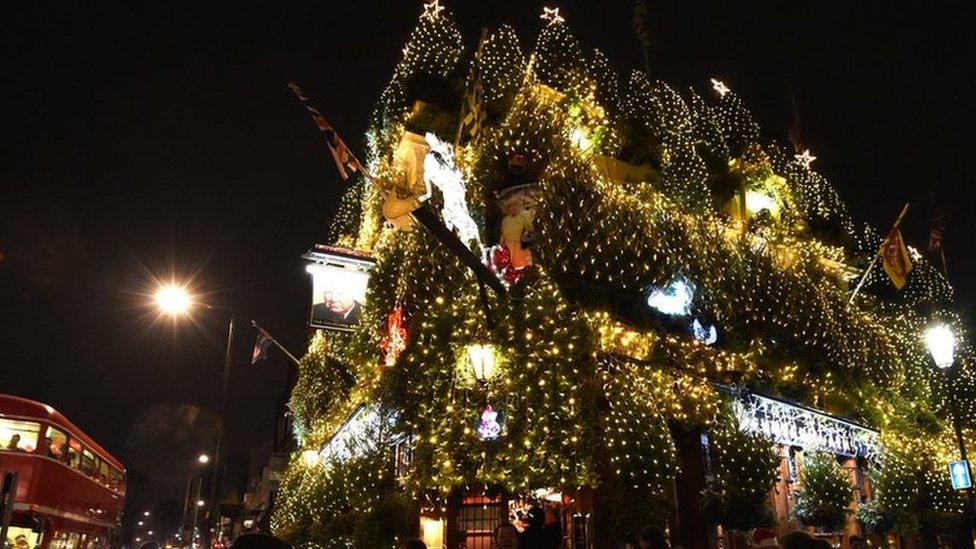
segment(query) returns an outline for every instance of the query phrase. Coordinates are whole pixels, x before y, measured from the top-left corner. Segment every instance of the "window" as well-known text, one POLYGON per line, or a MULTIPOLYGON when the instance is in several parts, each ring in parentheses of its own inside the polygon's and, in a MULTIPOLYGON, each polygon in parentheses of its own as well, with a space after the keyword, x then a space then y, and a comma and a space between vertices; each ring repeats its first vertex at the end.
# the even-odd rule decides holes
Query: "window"
POLYGON ((82 452, 82 447, 80 442, 74 439, 70 439, 68 446, 68 458, 67 463, 73 468, 80 469, 81 463, 80 457, 82 452))
POLYGON ((81 469, 83 473, 92 478, 97 478, 97 466, 94 454, 87 448, 83 448, 81 463, 81 469))
POLYGON ((100 483, 106 486, 109 486, 109 468, 108 464, 104 461, 100 459, 98 461, 98 479, 100 483))
POLYGON ((125 489, 124 480, 122 473, 115 469, 113 467, 110 471, 110 483, 113 489, 117 490, 121 493, 124 493, 125 489))
POLYGON ((2 450, 24 452, 34 452, 37 447, 40 428, 40 424, 36 422, 0 418, 0 443, 2 443, 2 450))
POLYGON ((46 455, 59 461, 67 461, 68 456, 67 435, 62 431, 52 426, 48 426, 45 440, 46 446, 46 455))

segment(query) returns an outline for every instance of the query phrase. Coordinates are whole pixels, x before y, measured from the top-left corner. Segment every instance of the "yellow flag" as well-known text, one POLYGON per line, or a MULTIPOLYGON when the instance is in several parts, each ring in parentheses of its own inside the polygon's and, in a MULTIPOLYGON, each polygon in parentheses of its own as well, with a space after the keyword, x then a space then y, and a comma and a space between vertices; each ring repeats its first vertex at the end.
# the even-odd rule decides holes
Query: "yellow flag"
POLYGON ((904 243, 900 231, 896 225, 891 231, 886 238, 882 248, 883 267, 897 289, 901 289, 907 284, 907 277, 913 266, 910 260, 907 248, 904 243))

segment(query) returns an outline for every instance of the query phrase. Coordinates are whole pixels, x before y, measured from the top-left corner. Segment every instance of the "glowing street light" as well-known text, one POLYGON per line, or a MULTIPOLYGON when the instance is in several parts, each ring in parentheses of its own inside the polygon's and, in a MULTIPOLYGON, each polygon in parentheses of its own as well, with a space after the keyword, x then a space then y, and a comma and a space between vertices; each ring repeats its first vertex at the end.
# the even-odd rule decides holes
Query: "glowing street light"
POLYGON ((142 520, 138 521, 137 525, 139 526, 143 526, 144 525, 144 521, 140 521, 142 520))
POLYGON ((168 314, 175 316, 185 314, 194 302, 185 287, 178 286, 174 284, 159 287, 155 295, 155 302, 159 309, 168 314))
POLYGON ((928 328, 925 333, 925 340, 927 348, 937 366, 942 369, 946 369, 952 366, 954 360, 954 356, 956 345, 956 339, 950 327, 944 324, 937 324, 928 328))
POLYGON ((205 505, 205 501, 201 499, 197 501, 196 504, 198 507, 202 507, 205 505))
POLYGON ((467 351, 470 364, 475 377, 480 382, 485 382, 493 376, 495 364, 494 359, 494 348, 490 345, 473 344, 468 346, 467 351))
POLYGON ((210 456, 206 454, 200 454, 197 459, 198 463, 204 465, 210 462, 210 456))
POLYGON ((150 512, 148 511, 144 511, 143 516, 148 517, 150 516, 150 512))

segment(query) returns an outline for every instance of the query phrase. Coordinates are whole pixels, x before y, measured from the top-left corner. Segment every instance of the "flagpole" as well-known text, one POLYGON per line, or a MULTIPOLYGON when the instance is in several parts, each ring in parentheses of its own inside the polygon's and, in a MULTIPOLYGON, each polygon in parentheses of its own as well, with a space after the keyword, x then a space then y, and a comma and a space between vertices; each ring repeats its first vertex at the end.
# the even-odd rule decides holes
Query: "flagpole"
MULTIPOLYGON (((883 255, 885 244, 887 241, 887 237, 882 243, 882 244, 874 258, 857 285, 847 305, 850 306, 861 289, 878 261, 883 255)), ((906 203, 889 233, 899 228, 900 224, 907 212, 910 204, 906 203)))

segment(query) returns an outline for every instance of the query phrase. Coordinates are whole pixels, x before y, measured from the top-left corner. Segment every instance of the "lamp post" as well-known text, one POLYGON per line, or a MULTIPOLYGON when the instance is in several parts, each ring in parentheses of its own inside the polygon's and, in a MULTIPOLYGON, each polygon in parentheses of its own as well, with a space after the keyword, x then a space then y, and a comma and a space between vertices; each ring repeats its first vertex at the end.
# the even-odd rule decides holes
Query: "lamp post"
MULTIPOLYGON (((224 360, 223 376, 220 397, 220 420, 217 431, 217 438, 214 450, 210 500, 213 505, 212 516, 216 516, 217 508, 215 504, 219 497, 218 490, 223 478, 219 469, 224 426, 226 419, 226 403, 232 357, 232 347, 235 330, 236 313, 229 309, 196 301, 186 287, 174 284, 170 284, 158 288, 155 294, 155 303, 161 311, 175 318, 186 315, 195 306, 199 306, 209 310, 225 313, 228 317, 227 337, 224 360)), ((210 459, 209 455, 203 454, 197 458, 201 464, 209 463, 210 459)), ((218 517, 216 524, 218 535, 220 526, 218 517)))
MULTIPOLYGON (((966 467, 970 468, 961 426, 955 392, 948 374, 955 361, 956 339, 952 330, 947 324, 937 324, 928 328, 925 333, 925 340, 926 346, 936 365, 945 374, 945 384, 948 394, 951 416, 961 459, 966 462, 966 467)), ((968 500, 964 515, 967 522, 967 529, 971 537, 976 526, 973 521, 974 499, 973 488, 966 489, 968 500)))
POLYGON ((494 348, 489 344, 471 344, 467 349, 469 361, 474 375, 478 382, 484 384, 493 376, 495 367, 494 358, 494 348))

